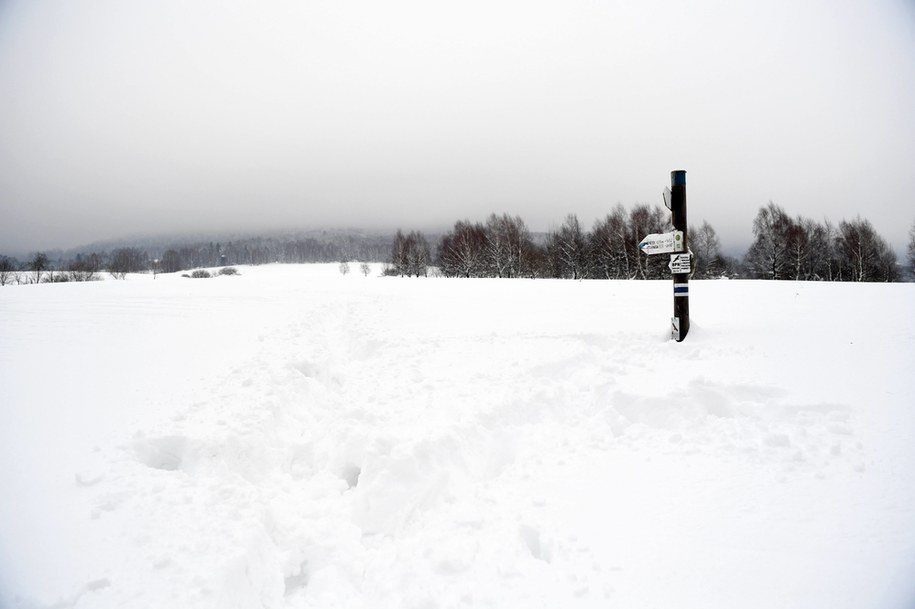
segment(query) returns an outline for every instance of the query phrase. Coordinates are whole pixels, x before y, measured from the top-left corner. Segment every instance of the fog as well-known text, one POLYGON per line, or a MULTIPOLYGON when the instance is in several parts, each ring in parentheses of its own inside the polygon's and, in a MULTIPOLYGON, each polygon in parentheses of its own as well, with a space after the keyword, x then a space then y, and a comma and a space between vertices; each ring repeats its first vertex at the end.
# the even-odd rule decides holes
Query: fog
POLYGON ((458 219, 482 219, 491 212, 519 214, 533 230, 547 230, 575 212, 586 227, 617 204, 659 203, 671 169, 687 169, 690 222, 710 221, 727 250, 748 245, 754 215, 771 200, 793 214, 836 221, 862 215, 900 252, 915 215, 909 198, 915 190, 915 6, 903 0, 740 3, 706 0, 671 2, 464 0, 460 2, 371 1, 165 2, 7 0, 0 8, 0 253, 70 246, 132 234, 183 231, 298 229, 321 227, 442 230, 458 219))

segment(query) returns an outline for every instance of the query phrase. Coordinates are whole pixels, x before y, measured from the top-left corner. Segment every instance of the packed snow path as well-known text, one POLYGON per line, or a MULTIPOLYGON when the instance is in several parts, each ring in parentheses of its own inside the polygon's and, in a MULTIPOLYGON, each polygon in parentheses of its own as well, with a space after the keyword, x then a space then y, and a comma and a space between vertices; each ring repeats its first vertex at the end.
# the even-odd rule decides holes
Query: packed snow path
POLYGON ((0 289, 0 398, 4 422, 0 435, 0 606, 14 608, 448 608, 453 607, 908 608, 915 600, 915 286, 744 282, 693 282, 693 328, 684 344, 669 341, 670 283, 411 279, 339 274, 335 265, 243 267, 241 276, 196 280, 164 275, 90 284, 17 286, 0 289))

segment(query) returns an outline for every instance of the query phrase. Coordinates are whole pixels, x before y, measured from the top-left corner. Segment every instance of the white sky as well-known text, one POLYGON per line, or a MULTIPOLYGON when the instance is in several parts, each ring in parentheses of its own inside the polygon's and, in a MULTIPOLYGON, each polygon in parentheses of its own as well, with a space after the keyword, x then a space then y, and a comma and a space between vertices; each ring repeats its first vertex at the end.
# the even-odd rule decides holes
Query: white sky
POLYGON ((0 4, 0 253, 67 246, 143 232, 345 226, 434 230, 494 212, 520 214, 534 230, 546 230, 574 211, 587 227, 616 204, 659 203, 672 169, 687 169, 690 222, 711 221, 727 249, 747 246, 756 210, 771 199, 792 214, 837 221, 861 214, 901 252, 915 212, 915 6, 912 0, 622 1, 603 0, 263 1, 6 0, 0 4))

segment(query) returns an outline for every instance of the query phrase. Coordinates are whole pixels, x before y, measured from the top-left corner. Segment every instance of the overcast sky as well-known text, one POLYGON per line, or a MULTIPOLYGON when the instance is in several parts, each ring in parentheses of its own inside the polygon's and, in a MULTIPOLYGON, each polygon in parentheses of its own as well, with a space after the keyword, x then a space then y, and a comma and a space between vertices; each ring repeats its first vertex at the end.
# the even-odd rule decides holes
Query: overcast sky
POLYGON ((915 215, 915 9, 913 0, 638 0, 298 0, 0 0, 0 253, 66 247, 138 233, 240 229, 335 227, 447 229, 457 219, 483 220, 490 212, 520 214, 533 230, 548 230, 574 211, 587 227, 616 204, 659 203, 672 169, 687 169, 690 223, 711 222, 727 250, 747 246, 757 208, 771 200, 793 214, 836 221, 862 214, 901 252, 915 215))

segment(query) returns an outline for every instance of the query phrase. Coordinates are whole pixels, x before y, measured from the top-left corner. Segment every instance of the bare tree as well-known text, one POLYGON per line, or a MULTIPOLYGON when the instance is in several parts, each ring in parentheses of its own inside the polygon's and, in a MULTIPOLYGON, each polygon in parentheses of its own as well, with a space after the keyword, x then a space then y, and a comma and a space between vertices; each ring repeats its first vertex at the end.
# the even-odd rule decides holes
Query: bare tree
POLYGON ((479 277, 487 274, 486 256, 487 242, 486 231, 482 224, 465 221, 458 221, 455 225, 453 230, 442 237, 438 255, 438 264, 443 275, 448 276, 471 277, 479 277))
POLYGON ((669 277, 667 266, 669 259, 664 256, 647 256, 639 250, 638 244, 646 235, 661 233, 671 229, 669 222, 665 221, 665 213, 658 207, 652 208, 645 204, 638 204, 630 211, 627 241, 627 249, 629 253, 629 258, 633 263, 630 277, 640 279, 654 279, 669 277))
POLYGON ((511 276, 511 247, 509 242, 505 220, 506 216, 500 217, 493 213, 487 220, 485 227, 486 235, 485 261, 487 269, 487 274, 498 277, 506 277, 511 276))
POLYGON ((847 280, 859 282, 868 281, 898 281, 898 271, 896 267, 896 257, 886 241, 878 235, 868 220, 858 217, 854 221, 840 221, 837 246, 846 275, 847 280))
POLYGON ((15 278, 14 274, 18 271, 18 266, 14 260, 6 256, 0 256, 0 286, 3 286, 9 283, 12 283, 15 278))
POLYGON ((115 279, 124 279, 128 273, 137 273, 145 270, 148 265, 147 263, 148 257, 146 253, 136 248, 120 248, 113 251, 110 257, 107 270, 115 279))
POLYGON ((753 224, 754 240, 749 249, 746 256, 747 264, 754 276, 759 278, 776 279, 787 279, 792 278, 793 267, 790 262, 789 250, 790 246, 790 232, 794 223, 782 208, 770 202, 767 206, 760 208, 753 224))
POLYGON ((341 274, 345 276, 346 275, 350 272, 350 267, 348 262, 346 261, 342 261, 339 266, 339 270, 341 274))
POLYGON ((577 279, 584 277, 587 261, 587 246, 586 239, 576 214, 569 214, 560 228, 548 236, 547 247, 547 254, 550 262, 551 274, 555 277, 577 279))
POLYGON ((391 261, 393 274, 403 276, 407 274, 409 265, 409 245, 406 237, 400 229, 396 233, 392 244, 391 261))
POLYGON ((907 255, 910 271, 914 277, 915 275, 915 223, 914 221, 909 233, 909 240, 907 250, 907 255))
POLYGON ((487 275, 499 277, 517 277, 529 272, 530 252, 534 246, 529 232, 524 222, 519 216, 501 215, 491 214, 486 223, 485 229, 486 233, 485 262, 487 275))
POLYGON ((418 277, 427 275, 428 267, 431 262, 430 248, 424 235, 418 231, 412 231, 408 236, 408 274, 418 277))
POLYGON ((50 262, 48 257, 44 252, 39 252, 34 255, 29 264, 29 268, 34 274, 34 283, 40 283, 43 273, 50 271, 50 262))
POLYGON ((697 258, 695 274, 696 278, 704 278, 721 277, 725 272, 725 265, 720 247, 720 241, 715 230, 706 220, 699 228, 689 227, 689 248, 697 258))
POLYGON ((827 224, 821 224, 813 220, 804 218, 798 218, 798 222, 803 226, 807 241, 807 248, 802 278, 806 280, 828 280, 830 276, 831 261, 834 254, 834 245, 830 233, 831 227, 827 224))
POLYGON ((534 243, 530 232, 522 218, 518 216, 511 217, 507 215, 503 215, 502 226, 509 251, 508 277, 533 276, 535 272, 534 262, 537 249, 534 243))
POLYGON ((362 273, 365 277, 368 277, 371 272, 371 268, 369 264, 365 262, 364 262, 360 264, 360 269, 362 273))
POLYGON ((431 257, 428 244, 421 232, 414 231, 405 236, 399 229, 392 244, 391 262, 392 266, 391 273, 402 276, 426 276, 428 267, 431 261, 431 257))
POLYGON ((589 250, 588 259, 591 276, 609 279, 628 279, 631 275, 631 268, 627 243, 627 234, 628 230, 626 212, 622 205, 618 204, 603 220, 597 220, 589 237, 589 250))
POLYGON ((786 252, 788 260, 790 278, 796 280, 803 280, 808 278, 810 250, 810 240, 809 225, 800 217, 796 220, 791 221, 787 229, 787 243, 786 252))
POLYGON ((160 261, 160 268, 162 273, 176 273, 184 268, 181 256, 175 249, 169 248, 164 252, 160 261))
POLYGON ((68 277, 70 281, 92 281, 98 278, 98 274, 101 268, 101 259, 99 255, 94 252, 86 256, 77 255, 76 259, 67 266, 68 277))
POLYGON ((843 281, 842 266, 837 246, 838 234, 836 226, 826 218, 822 224, 818 224, 818 229, 814 234, 814 245, 812 250, 814 259, 812 266, 816 274, 814 278, 829 281, 843 281))

